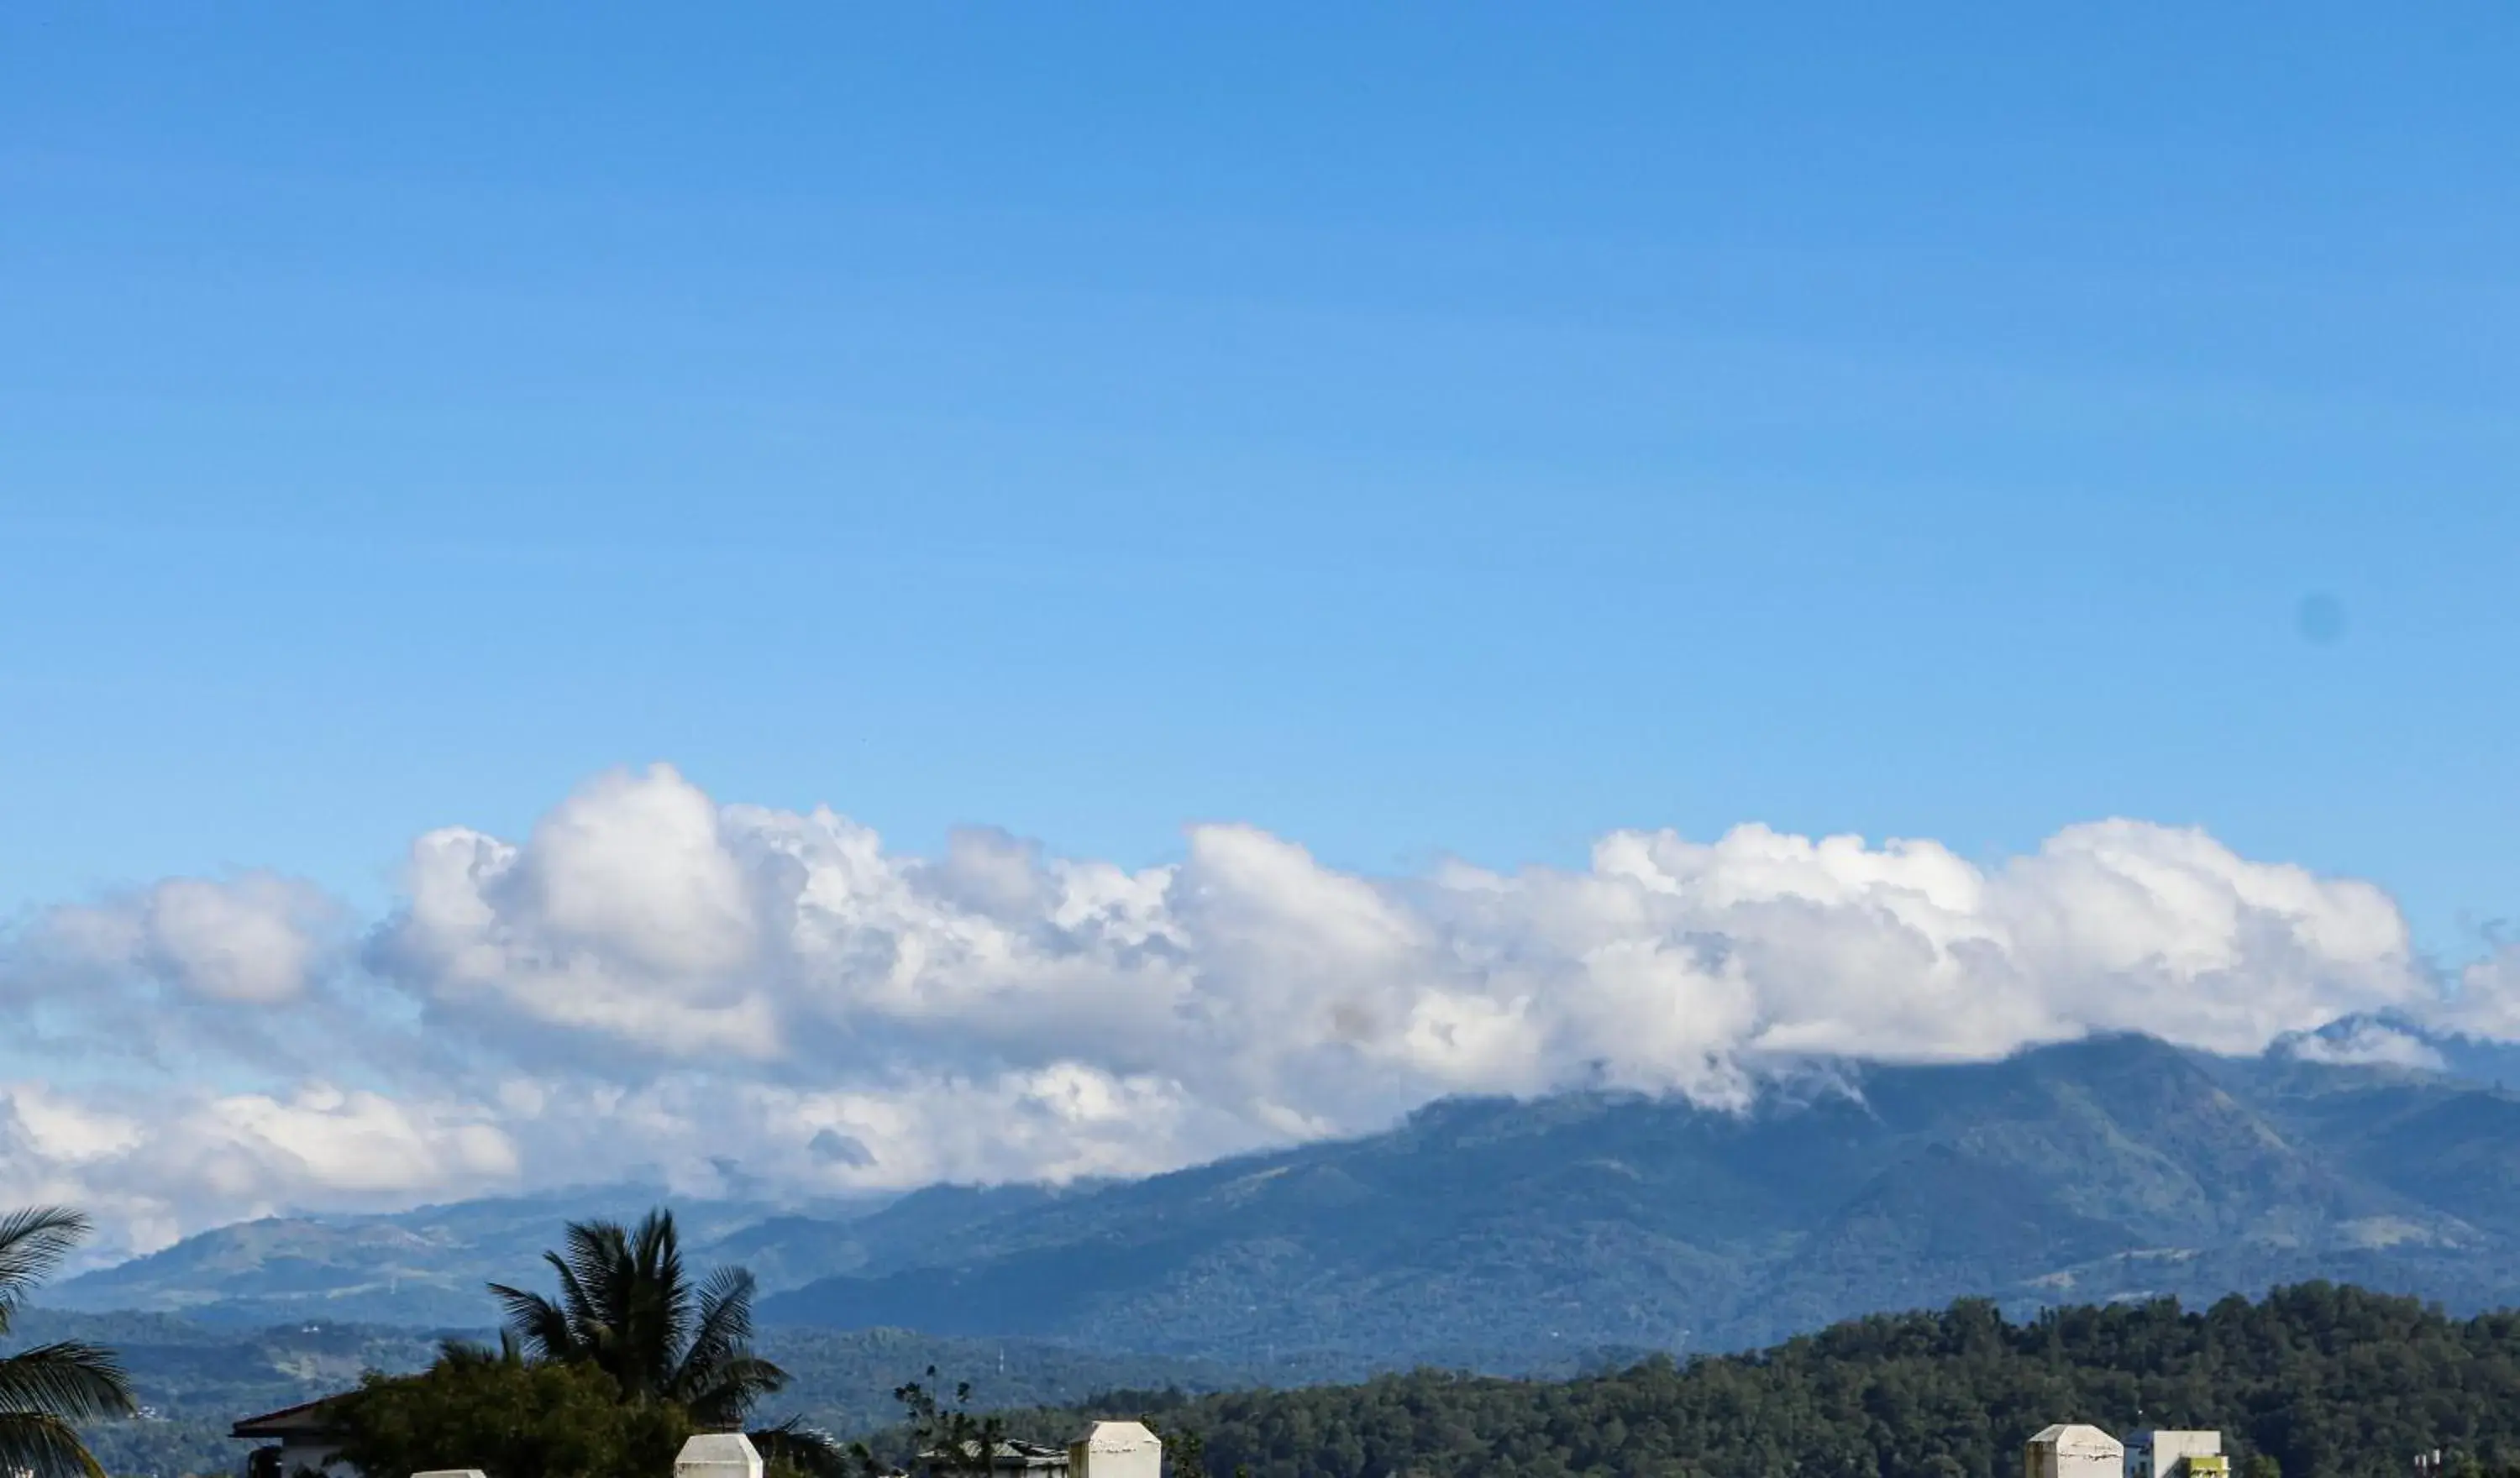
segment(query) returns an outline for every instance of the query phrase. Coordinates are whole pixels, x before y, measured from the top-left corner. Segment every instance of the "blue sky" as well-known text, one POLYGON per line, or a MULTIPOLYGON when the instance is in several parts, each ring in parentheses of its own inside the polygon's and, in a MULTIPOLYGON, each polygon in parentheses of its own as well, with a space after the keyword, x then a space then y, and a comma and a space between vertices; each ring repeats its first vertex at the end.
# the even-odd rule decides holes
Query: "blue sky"
POLYGON ((270 866, 381 908, 413 835, 454 822, 514 837, 590 773, 664 758, 722 799, 838 808, 918 852, 972 820, 1134 867, 1179 855, 1186 822, 1250 822, 1357 871, 1575 862, 1618 826, 1933 836, 1972 859, 2021 852, 2065 824, 2120 815, 2203 827, 2240 853, 2371 878, 2397 894, 2426 945, 2457 957, 2520 904, 2514 610, 2520 18, 2506 6, 2198 8, 1836 7, 983 7, 228 8, 15 4, 0 21, 0 909, 19 913, 164 875, 270 866), (2323 596, 2344 627, 2306 636, 2302 603, 2323 596))

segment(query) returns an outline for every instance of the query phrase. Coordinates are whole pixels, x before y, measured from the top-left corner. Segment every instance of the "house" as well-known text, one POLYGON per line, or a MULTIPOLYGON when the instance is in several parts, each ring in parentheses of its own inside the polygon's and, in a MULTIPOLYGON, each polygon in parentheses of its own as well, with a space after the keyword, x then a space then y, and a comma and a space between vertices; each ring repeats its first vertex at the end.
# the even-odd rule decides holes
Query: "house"
POLYGON ((2228 1478, 2228 1458, 2223 1455, 2220 1431, 2186 1430, 2149 1430, 2131 1434, 2127 1441, 2126 1478, 2228 1478))
POLYGON ((2045 1428, 2030 1440, 2025 1449, 2024 1478, 2229 1478, 2228 1458, 2223 1453, 2220 1431, 2151 1429, 2135 1433, 2123 1445, 2100 1428, 2079 1424, 2057 1424, 2045 1428))
MULTIPOLYGON (((990 1474, 1018 1478, 1071 1478, 1071 1461, 1068 1450, 1021 1441, 1002 1440, 993 1445, 987 1469, 990 1474)), ((921 1453, 921 1461, 933 1469, 949 1465, 962 1472, 975 1471, 976 1443, 968 1445, 960 1462, 955 1462, 944 1449, 921 1453)))
POLYGON ((2123 1445, 2103 1430, 2087 1424, 2054 1424, 2043 1429, 2028 1441, 2025 1453, 2024 1478, 2125 1478, 2123 1445))
POLYGON ((1162 1444, 1154 1433, 1139 1421, 1096 1421, 1085 1435, 1068 1445, 1068 1466, 1074 1478, 1162 1478, 1162 1444))
POLYGON ((322 1478, 338 1461, 338 1434, 332 1410, 340 1397, 333 1396, 236 1421, 230 1430, 234 1438, 276 1444, 255 1449, 248 1456, 247 1478, 299 1478, 302 1473, 322 1478))
MULTIPOLYGON (((1138 1421, 1099 1421, 1063 1450, 1023 1441, 1002 1440, 991 1446, 988 1472, 1012 1478, 1162 1478, 1162 1443, 1155 1433, 1138 1421)), ((748 1473, 731 1464, 704 1472, 695 1465, 692 1456, 702 1443, 723 1443, 751 1456, 750 1444, 741 1437, 695 1438, 677 1464, 673 1478, 761 1478, 760 1460, 753 1456, 748 1473)), ((922 1460, 932 1472, 944 1467, 959 1474, 976 1471, 977 1444, 969 1444, 957 1464, 943 1449, 921 1454, 922 1460)), ((417 1478, 454 1478, 458 1475, 413 1475, 417 1478)))

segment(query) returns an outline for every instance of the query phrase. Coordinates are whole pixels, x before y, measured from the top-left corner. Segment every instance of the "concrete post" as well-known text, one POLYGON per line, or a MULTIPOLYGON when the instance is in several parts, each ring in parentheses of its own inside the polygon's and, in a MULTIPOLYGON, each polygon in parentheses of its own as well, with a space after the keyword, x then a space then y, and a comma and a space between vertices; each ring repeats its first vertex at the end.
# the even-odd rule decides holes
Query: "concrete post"
POLYGON ((1069 1444, 1069 1478, 1161 1478, 1162 1447, 1160 1440, 1142 1423, 1135 1421, 1099 1421, 1083 1437, 1069 1444))
POLYGON ((2123 1445, 2101 1429, 2085 1424, 2055 1424, 2042 1430, 2027 1443, 2024 1459, 2024 1478, 2125 1478, 2125 1451, 2123 1445))
POLYGON ((698 1434, 688 1440, 675 1460, 673 1478, 763 1478, 764 1460, 742 1433, 698 1434))

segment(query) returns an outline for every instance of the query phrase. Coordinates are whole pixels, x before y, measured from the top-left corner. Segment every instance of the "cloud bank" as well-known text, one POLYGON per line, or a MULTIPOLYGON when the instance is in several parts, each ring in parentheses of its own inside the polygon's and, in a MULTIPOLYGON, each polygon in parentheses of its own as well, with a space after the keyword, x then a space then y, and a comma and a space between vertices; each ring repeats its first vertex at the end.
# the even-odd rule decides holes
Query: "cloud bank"
POLYGON ((723 804, 664 766, 596 777, 516 840, 450 827, 413 842, 397 908, 362 928, 317 887, 269 873, 176 880, 42 914, 8 937, 0 990, 31 1026, 0 1101, 0 1201, 71 1198, 96 1208, 132 1247, 272 1208, 380 1205, 644 1172, 703 1190, 728 1170, 801 1193, 980 1180, 1146 1173, 1262 1144, 1374 1129, 1435 1096, 1613 1086, 1742 1103, 1766 1065, 1821 1053, 1912 1060, 1982 1058, 2096 1030, 2137 1029, 2217 1052, 2251 1052, 2351 1013, 2390 1011, 2493 1036, 2520 1035, 2520 955, 2480 962, 2448 994, 2415 958, 2395 903, 2372 884, 2239 857, 2203 832, 2118 819, 2064 829, 2031 853, 1982 867, 1934 842, 1810 838, 1744 825, 1711 841, 1635 830, 1600 837, 1587 868, 1371 877, 1325 867, 1295 842, 1243 825, 1191 828, 1178 863, 1140 870, 1058 856, 994 829, 961 830, 937 857, 899 855, 846 816, 723 804))

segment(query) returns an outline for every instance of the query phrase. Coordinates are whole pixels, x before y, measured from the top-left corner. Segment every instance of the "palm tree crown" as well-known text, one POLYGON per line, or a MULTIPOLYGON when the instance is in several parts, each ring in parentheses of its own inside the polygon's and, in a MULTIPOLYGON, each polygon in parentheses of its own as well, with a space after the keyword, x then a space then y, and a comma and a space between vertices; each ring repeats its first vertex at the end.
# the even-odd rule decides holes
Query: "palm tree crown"
MULTIPOLYGON (((48 1474, 68 1471, 104 1478, 103 1471, 79 1438, 75 1424, 131 1413, 134 1399, 126 1375, 111 1352, 77 1341, 59 1341, 0 1357, 0 1468, 48 1474)), ((0 1341, 8 1337, 17 1312, 34 1285, 55 1270, 92 1227, 84 1215, 60 1207, 35 1207, 0 1215, 0 1341)))
POLYGON ((507 1327, 527 1358, 592 1364, 609 1373, 631 1401, 662 1400, 681 1405, 703 1428, 734 1429, 758 1399, 785 1386, 786 1372, 750 1352, 753 1277, 742 1268, 720 1268, 695 1286, 686 1276, 672 1214, 658 1209, 630 1230, 607 1220, 567 1226, 564 1250, 544 1254, 560 1279, 558 1299, 495 1283, 489 1287, 505 1308, 507 1327))

